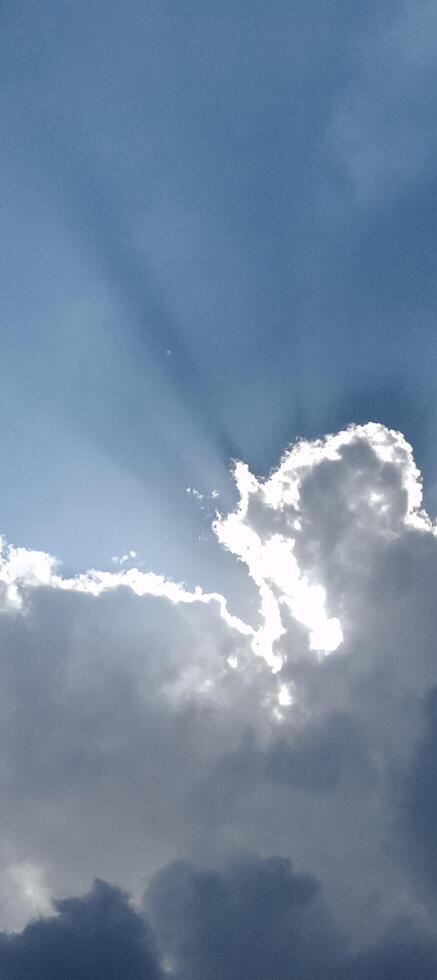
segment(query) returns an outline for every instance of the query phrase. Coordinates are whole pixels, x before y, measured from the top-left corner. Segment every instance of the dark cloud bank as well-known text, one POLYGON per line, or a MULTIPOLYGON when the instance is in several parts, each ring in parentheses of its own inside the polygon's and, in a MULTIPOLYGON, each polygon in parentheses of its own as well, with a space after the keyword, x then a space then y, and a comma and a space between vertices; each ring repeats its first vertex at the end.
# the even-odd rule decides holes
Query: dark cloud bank
POLYGON ((287 859, 276 857, 267 859, 249 858, 222 872, 197 867, 185 862, 175 862, 156 875, 146 897, 147 913, 155 928, 152 932, 145 916, 133 908, 123 892, 99 880, 87 896, 55 902, 56 916, 31 922, 22 933, 0 936, 0 971, 4 980, 141 980, 162 980, 169 975, 182 980, 264 980, 267 976, 283 980, 293 977, 311 980, 319 978, 367 980, 371 978, 434 978, 437 970, 437 943, 428 936, 419 934, 409 922, 395 923, 379 942, 353 955, 334 932, 321 906, 317 879, 295 872, 287 859))
POLYGON ((410 448, 401 435, 374 424, 294 447, 267 480, 259 481, 242 465, 235 471, 241 502, 232 514, 218 518, 214 529, 221 543, 242 562, 260 595, 252 624, 234 619, 220 597, 196 593, 138 569, 63 579, 47 555, 4 546, 1 560, 0 755, 2 806, 0 813, 0 980, 159 980, 168 975, 176 980, 307 980, 424 980, 437 976, 437 661, 435 656, 437 544, 434 524, 421 508, 421 485, 410 448))

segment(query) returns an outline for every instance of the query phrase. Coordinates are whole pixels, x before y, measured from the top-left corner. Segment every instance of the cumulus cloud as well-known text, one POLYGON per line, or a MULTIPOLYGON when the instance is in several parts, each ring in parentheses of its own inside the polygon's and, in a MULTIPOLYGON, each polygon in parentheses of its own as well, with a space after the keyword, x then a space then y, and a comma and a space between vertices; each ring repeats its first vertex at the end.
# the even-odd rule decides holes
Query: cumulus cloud
POLYGON ((146 899, 146 906, 162 947, 166 952, 169 964, 180 980, 218 980, 224 976, 232 980, 243 977, 251 977, 255 980, 271 975, 286 980, 292 968, 297 976, 304 978, 325 976, 327 958, 335 960, 334 943, 318 901, 318 882, 309 875, 296 873, 289 860, 278 857, 260 859, 251 855, 223 869, 199 868, 184 862, 175 862, 156 875, 146 899))
POLYGON ((297 977, 301 980, 410 980, 419 977, 429 980, 434 977, 437 966, 437 944, 434 938, 416 929, 408 919, 393 923, 375 944, 364 945, 356 952, 335 930, 322 900, 318 880, 294 870, 289 860, 278 857, 263 859, 250 855, 219 871, 194 867, 182 862, 173 864, 157 875, 146 898, 146 907, 171 971, 178 980, 221 980, 225 976, 231 980, 262 980, 269 975, 281 980, 297 977))
POLYGON ((20 935, 0 935, 0 971, 4 980, 65 980, 115 980, 163 980, 150 934, 144 920, 128 903, 125 894, 98 880, 90 893, 82 898, 68 898, 56 903, 56 915, 30 923, 20 935))
POLYGON ((263 935, 263 950, 275 950, 278 977, 289 975, 291 961, 301 963, 299 976, 336 976, 384 976, 392 976, 409 935, 403 963, 421 963, 420 976, 431 975, 435 962, 434 924, 435 696, 437 665, 435 657, 437 544, 434 524, 422 509, 421 483, 410 446, 399 433, 371 424, 291 447, 267 479, 257 479, 242 462, 234 469, 240 500, 232 514, 215 514, 216 539, 245 567, 259 594, 258 618, 248 624, 233 613, 233 597, 196 591, 125 563, 112 572, 95 570, 66 579, 51 556, 3 544, 0 571, 0 776, 3 796, 0 817, 0 911, 2 928, 20 929, 37 912, 47 917, 51 897, 85 893, 95 876, 127 889, 138 904, 146 884, 146 908, 158 946, 181 979, 224 975, 258 976, 248 953, 243 965, 236 936, 263 935))

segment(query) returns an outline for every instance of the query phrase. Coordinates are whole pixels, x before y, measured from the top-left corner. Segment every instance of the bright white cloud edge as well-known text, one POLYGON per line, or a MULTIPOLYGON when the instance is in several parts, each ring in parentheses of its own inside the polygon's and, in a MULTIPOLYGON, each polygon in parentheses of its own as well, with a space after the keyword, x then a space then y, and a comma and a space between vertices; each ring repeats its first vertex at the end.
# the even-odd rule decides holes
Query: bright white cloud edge
MULTIPOLYGON (((364 426, 352 425, 337 434, 311 441, 301 440, 284 453, 279 465, 266 480, 255 477, 244 462, 236 461, 234 475, 240 499, 236 509, 226 517, 217 513, 212 526, 220 544, 244 563, 259 592, 262 624, 256 629, 230 612, 227 599, 219 593, 206 593, 199 585, 192 591, 160 574, 132 567, 113 572, 93 569, 69 578, 61 576, 57 559, 47 553, 8 544, 4 538, 0 538, 0 581, 5 586, 4 608, 23 609, 22 588, 43 586, 86 593, 97 596, 106 590, 127 587, 139 596, 162 597, 174 603, 218 603, 221 617, 230 628, 252 638, 252 648, 255 654, 262 656, 274 672, 280 670, 284 659, 275 649, 285 630, 280 607, 286 606, 295 620, 308 629, 310 649, 325 655, 337 649, 344 638, 339 617, 330 617, 326 610, 326 591, 323 583, 310 581, 300 568, 294 552, 294 542, 290 533, 293 523, 296 530, 300 528, 300 495, 302 483, 310 471, 325 460, 338 460, 342 449, 356 440, 366 440, 381 461, 394 463, 400 470, 407 500, 404 522, 424 531, 435 533, 435 527, 426 513, 421 509, 422 499, 421 475, 414 461, 412 448, 403 435, 380 424, 370 422, 364 426), (295 514, 286 534, 277 533, 260 534, 248 519, 250 500, 257 496, 270 511, 281 513, 290 509, 295 514)), ((373 493, 369 501, 376 511, 382 505, 378 495, 373 493)), ((137 553, 131 551, 117 560, 120 565, 137 553)))

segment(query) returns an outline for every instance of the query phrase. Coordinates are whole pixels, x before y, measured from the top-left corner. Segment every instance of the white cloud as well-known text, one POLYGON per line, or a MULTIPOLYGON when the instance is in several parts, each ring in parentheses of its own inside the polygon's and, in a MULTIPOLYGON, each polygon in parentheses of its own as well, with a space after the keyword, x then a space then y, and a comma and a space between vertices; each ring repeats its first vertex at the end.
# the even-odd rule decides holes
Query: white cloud
MULTIPOLYGON (((278 469, 265 480, 256 480, 244 463, 236 463, 235 477, 240 496, 240 502, 233 514, 215 519, 214 528, 220 542, 247 565, 249 573, 259 590, 264 624, 254 637, 254 648, 276 670, 280 669, 283 660, 280 641, 285 632, 281 610, 286 605, 294 618, 308 629, 310 648, 323 654, 337 650, 343 639, 341 621, 337 615, 331 616, 327 613, 325 582, 315 578, 317 570, 308 573, 299 562, 295 548, 307 532, 308 519, 312 520, 302 492, 313 474, 329 462, 341 463, 344 450, 353 445, 370 446, 381 466, 386 463, 397 467, 406 499, 404 523, 414 524, 419 528, 430 528, 429 518, 420 510, 422 496, 420 475, 414 463, 411 448, 400 434, 373 423, 360 427, 352 427, 336 435, 312 442, 300 442, 285 454, 278 469)), ((372 517, 384 521, 392 518, 392 501, 383 493, 369 489, 364 503, 371 508, 372 517)), ((363 503, 360 493, 356 504, 361 507, 363 503)), ((348 504, 355 506, 352 497, 348 504)))
POLYGON ((3 870, 0 877, 1 887, 6 905, 9 907, 9 914, 11 918, 16 916, 19 920, 26 912, 29 919, 37 916, 50 914, 52 907, 49 892, 44 882, 44 876, 41 869, 29 862, 21 861, 9 865, 3 870))
POLYGON ((297 865, 321 878, 335 914, 350 929, 376 930, 382 919, 406 910, 419 919, 427 914, 421 889, 393 843, 383 847, 394 818, 390 790, 395 774, 405 766, 423 731, 422 698, 437 681, 434 651, 437 548, 434 525, 421 509, 421 484, 410 447, 400 434, 373 423, 290 448, 267 479, 257 479, 242 462, 234 468, 240 500, 233 513, 215 518, 217 540, 242 562, 259 590, 260 624, 254 627, 232 613, 233 597, 193 589, 130 565, 133 555, 117 569, 65 577, 52 557, 3 543, 0 565, 3 610, 0 616, 0 782, 1 786, 0 843, 6 888, 0 888, 1 924, 17 927, 53 892, 69 893, 85 889, 96 874, 141 894, 144 878, 176 856, 213 863, 226 849, 250 847, 262 854, 291 854, 297 865), (374 914, 364 913, 376 888, 379 896, 374 914))
POLYGON ((111 559, 111 563, 118 566, 127 565, 125 564, 137 558, 137 552, 131 549, 130 551, 122 555, 118 556, 113 556, 111 559))

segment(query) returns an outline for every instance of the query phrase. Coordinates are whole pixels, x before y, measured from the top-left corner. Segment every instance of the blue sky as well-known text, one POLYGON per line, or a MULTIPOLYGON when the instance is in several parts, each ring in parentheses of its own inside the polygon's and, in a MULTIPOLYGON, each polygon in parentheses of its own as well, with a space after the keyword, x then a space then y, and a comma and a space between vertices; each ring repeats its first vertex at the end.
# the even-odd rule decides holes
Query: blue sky
POLYGON ((0 490, 2 525, 14 541, 55 551, 70 568, 107 564, 111 556, 135 547, 148 565, 193 582, 206 576, 212 587, 231 571, 210 543, 204 517, 185 493, 186 486, 219 491, 225 507, 234 501, 229 466, 231 457, 245 458, 256 472, 267 474, 288 442, 373 418, 400 429, 412 440, 434 502, 435 332, 436 277, 434 273, 436 68, 429 37, 435 23, 432 5, 293 3, 170 2, 62 4, 15 2, 3 13, 2 98, 6 145, 1 164, 7 193, 3 228, 2 437, 3 472, 0 490), (166 543, 156 529, 162 519, 168 530, 166 543))
POLYGON ((104 0, 15 0, 2 6, 0 73, 3 194, 0 359, 0 972, 3 980, 286 980, 433 980, 437 975, 436 887, 437 879, 437 670, 435 654, 437 557, 436 218, 437 6, 430 0, 335 0, 104 0))

